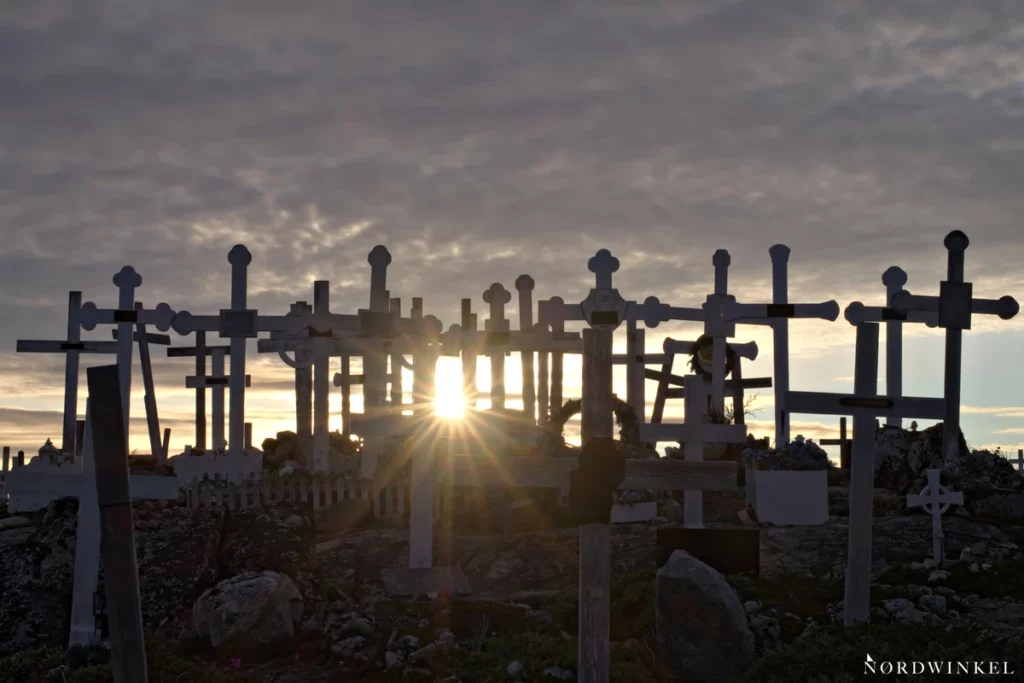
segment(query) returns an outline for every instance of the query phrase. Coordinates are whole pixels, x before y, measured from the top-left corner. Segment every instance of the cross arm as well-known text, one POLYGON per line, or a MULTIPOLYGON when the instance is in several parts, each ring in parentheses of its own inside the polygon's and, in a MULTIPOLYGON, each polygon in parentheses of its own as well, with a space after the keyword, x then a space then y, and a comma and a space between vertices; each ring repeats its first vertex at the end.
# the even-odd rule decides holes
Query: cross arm
POLYGON ((734 322, 745 319, 772 319, 776 318, 819 319, 834 321, 839 317, 839 305, 835 300, 813 304, 755 304, 732 302, 723 302, 722 307, 722 313, 725 320, 734 322))
MULTIPOLYGON (((970 309, 971 313, 995 315, 1005 320, 1013 319, 1019 312, 1019 303, 1011 296, 1005 296, 998 299, 970 299, 970 309)), ((941 297, 917 295, 902 292, 893 296, 891 304, 893 308, 902 311, 923 311, 939 313, 941 297)))
POLYGON ((86 353, 105 353, 112 354, 117 352, 117 346, 116 342, 94 341, 68 342, 64 341, 30 340, 17 340, 16 353, 59 353, 71 351, 76 351, 86 353))
POLYGON ((79 311, 79 323, 84 330, 92 330, 99 324, 111 324, 130 323, 152 325, 161 331, 166 331, 171 328, 176 313, 167 303, 160 303, 153 309, 131 309, 127 310, 115 309, 99 309, 93 302, 86 302, 79 311))
POLYGON ((874 306, 866 306, 860 302, 853 302, 845 308, 844 317, 851 325, 855 326, 868 322, 887 322, 891 321, 921 323, 933 328, 938 326, 938 311, 925 311, 915 310, 901 311, 895 308, 874 306))
MULTIPOLYGON (((146 332, 144 336, 145 340, 148 344, 168 346, 171 344, 170 336, 165 334, 150 333, 146 332)), ((111 329, 112 336, 114 340, 118 340, 118 328, 111 329)), ((136 331, 133 335, 133 341, 137 342, 140 341, 140 334, 136 331)))
MULTIPOLYGON (((663 345, 663 349, 666 354, 692 354, 695 346, 695 342, 675 340, 667 337, 663 345)), ((727 343, 726 347, 738 356, 750 360, 756 360, 759 350, 756 342, 742 343, 727 343)))
POLYGON ((936 419, 941 421, 945 414, 945 400, 941 398, 921 397, 901 397, 893 398, 885 396, 867 397, 858 397, 846 394, 815 392, 791 391, 786 393, 786 404, 788 412, 798 414, 835 415, 840 416, 852 415, 859 410, 870 410, 876 413, 890 412, 894 410, 902 416, 909 418, 936 419))

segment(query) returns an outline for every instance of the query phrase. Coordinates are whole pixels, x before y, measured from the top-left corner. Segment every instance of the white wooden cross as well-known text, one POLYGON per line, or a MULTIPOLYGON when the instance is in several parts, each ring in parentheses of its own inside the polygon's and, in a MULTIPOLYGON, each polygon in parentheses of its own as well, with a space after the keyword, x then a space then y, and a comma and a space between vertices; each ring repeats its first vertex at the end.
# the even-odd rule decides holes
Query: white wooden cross
MULTIPOLYGON (((743 424, 708 424, 708 389, 703 377, 696 375, 685 376, 684 424, 640 424, 640 437, 642 441, 675 441, 684 444, 684 456, 686 462, 703 462, 704 444, 719 443, 745 443, 747 432, 743 424)), ((703 496, 700 490, 685 490, 684 495, 684 526, 691 528, 703 528, 703 496)))
POLYGON ((962 332, 970 329, 973 314, 997 315, 1004 320, 1012 319, 1019 311, 1019 304, 1012 296, 1005 296, 997 300, 973 298, 973 284, 964 280, 964 268, 965 252, 970 240, 962 231, 954 230, 945 237, 944 244, 948 252, 947 265, 947 279, 940 283, 940 296, 919 296, 903 293, 895 295, 890 303, 892 307, 903 312, 918 311, 934 312, 938 314, 938 326, 946 330, 944 393, 947 400, 943 434, 943 449, 945 462, 948 468, 959 459, 962 346, 962 332))
POLYGON ((117 364, 119 369, 126 434, 125 438, 128 443, 128 426, 130 422, 130 407, 133 336, 133 326, 137 324, 154 325, 160 332, 167 332, 176 314, 167 303, 161 303, 151 310, 135 306, 135 290, 142 285, 142 277, 130 266, 124 266, 113 278, 113 283, 119 290, 118 309, 100 309, 92 302, 84 303, 79 312, 79 320, 82 328, 88 331, 100 324, 117 325, 118 332, 117 347, 117 364))
MULTIPOLYGON (((95 482, 96 477, 88 399, 86 409, 86 427, 81 470, 58 473, 34 471, 28 467, 17 468, 8 474, 5 488, 9 494, 31 496, 74 497, 79 499, 70 635, 69 646, 94 644, 100 641, 96 630, 93 598, 98 584, 100 544, 100 521, 95 482)), ((145 499, 178 500, 180 491, 179 478, 160 476, 129 476, 132 498, 145 499)))
MULTIPOLYGON (((886 394, 891 397, 902 396, 902 332, 904 323, 921 323, 934 328, 939 324, 937 313, 916 311, 902 312, 887 306, 896 294, 905 293, 904 287, 908 278, 906 272, 898 267, 894 266, 887 269, 881 277, 887 291, 886 297, 887 305, 882 307, 868 307, 860 302, 853 302, 847 306, 844 315, 847 321, 855 326, 865 322, 886 322, 886 394)), ((902 427, 902 416, 896 414, 888 416, 888 423, 902 427)))
POLYGON ((964 505, 964 497, 962 492, 950 492, 940 484, 940 469, 928 469, 926 472, 928 484, 917 494, 907 494, 907 507, 922 507, 932 515, 933 542, 933 556, 936 563, 940 566, 945 563, 945 539, 942 527, 942 515, 949 509, 950 505, 964 505))
POLYGON ((794 391, 787 392, 785 399, 790 414, 853 416, 853 438, 850 483, 849 544, 846 578, 844 623, 848 626, 869 619, 872 550, 871 546, 874 479, 874 420, 877 415, 895 411, 905 417, 937 419, 944 413, 946 398, 892 397, 878 395, 878 363, 879 327, 877 323, 863 323, 857 326, 854 393, 850 394, 794 391))
MULTIPOLYGON (((772 324, 775 331, 775 348, 774 352, 775 374, 774 383, 776 399, 776 438, 783 437, 788 439, 789 432, 788 427, 789 414, 793 412, 787 403, 789 394, 788 319, 819 319, 835 321, 840 313, 838 303, 833 300, 820 303, 794 304, 776 302, 784 296, 788 303, 787 269, 789 250, 785 245, 775 245, 770 251, 773 261, 773 303, 757 304, 739 303, 734 300, 721 301, 721 315, 724 325, 740 321, 749 323, 753 319, 765 320, 772 324)), ((717 407, 719 399, 713 395, 713 402, 717 407)), ((716 355, 724 355, 724 348, 721 353, 716 350, 716 355)), ((777 442, 780 447, 789 442, 777 442)))
MULTIPOLYGON (((558 325, 581 314, 591 329, 583 331, 584 395, 582 405, 582 435, 585 446, 591 438, 612 438, 614 426, 612 411, 612 333, 626 319, 629 305, 612 286, 612 274, 618 270, 619 261, 603 248, 587 264, 595 276, 595 287, 583 302, 570 306, 550 299, 543 311, 546 321, 558 325)), ((578 680, 582 683, 609 683, 610 534, 608 524, 586 524, 580 527, 580 551, 578 680)), ((731 462, 710 463, 648 460, 626 460, 625 478, 619 489, 736 490, 736 464, 731 462)), ((565 463, 557 464, 546 458, 526 457, 498 463, 472 458, 455 459, 453 478, 457 481, 477 481, 491 466, 491 475, 506 481, 531 480, 531 485, 563 487, 570 470, 575 467, 576 458, 557 458, 565 463), (459 472, 459 465, 469 470, 459 472)), ((697 429, 701 439, 715 436, 697 429)), ((704 393, 693 390, 693 396, 703 398, 704 393)))
POLYGON ((70 291, 69 296, 67 331, 66 341, 18 340, 16 348, 17 353, 64 353, 66 358, 63 426, 61 450, 66 453, 71 453, 74 449, 78 402, 78 392, 80 353, 115 354, 119 346, 115 342, 93 341, 81 341, 81 329, 79 317, 82 295, 80 291, 70 291))

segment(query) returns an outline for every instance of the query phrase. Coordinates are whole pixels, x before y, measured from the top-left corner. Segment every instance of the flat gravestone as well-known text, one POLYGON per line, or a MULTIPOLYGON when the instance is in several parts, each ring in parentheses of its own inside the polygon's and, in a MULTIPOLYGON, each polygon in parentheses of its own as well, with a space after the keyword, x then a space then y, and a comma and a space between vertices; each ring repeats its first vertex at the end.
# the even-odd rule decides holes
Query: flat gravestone
POLYGON ((448 591, 452 595, 468 595, 472 593, 468 580, 460 566, 449 567, 413 568, 404 567, 383 569, 381 573, 388 595, 395 597, 409 597, 431 593, 441 594, 448 591))
POLYGON ((683 550, 725 575, 749 573, 759 576, 760 562, 760 533, 758 529, 735 528, 688 528, 681 526, 661 526, 657 531, 657 543, 660 548, 658 562, 659 568, 667 562, 675 550, 683 550))

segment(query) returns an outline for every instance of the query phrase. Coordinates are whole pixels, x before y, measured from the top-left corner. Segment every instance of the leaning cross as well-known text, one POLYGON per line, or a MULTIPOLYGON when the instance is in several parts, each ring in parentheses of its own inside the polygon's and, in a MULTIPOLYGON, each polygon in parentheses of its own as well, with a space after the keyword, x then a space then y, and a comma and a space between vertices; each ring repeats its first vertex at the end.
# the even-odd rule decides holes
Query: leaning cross
POLYGON ((64 412, 61 450, 67 454, 73 451, 75 442, 78 399, 78 390, 80 353, 115 354, 119 346, 114 342, 90 341, 81 342, 81 328, 79 318, 82 295, 80 291, 70 291, 69 296, 67 331, 67 339, 63 341, 33 340, 18 340, 16 349, 17 353, 66 353, 64 412))
POLYGON ((962 231, 954 230, 945 237, 944 244, 948 251, 947 266, 947 279, 940 282, 940 296, 918 296, 901 293, 893 297, 891 306, 901 311, 919 311, 938 312, 938 326, 946 330, 944 393, 947 400, 943 432, 943 450, 946 466, 950 468, 959 458, 962 345, 962 332, 971 328, 973 314, 997 315, 1005 321, 1017 316, 1019 305, 1013 297, 1005 296, 997 300, 972 298, 973 284, 964 280, 964 256, 970 240, 962 231))
POLYGON ((907 494, 907 507, 922 507, 932 515, 933 540, 933 556, 936 563, 940 566, 945 563, 945 553, 944 536, 942 528, 942 515, 949 509, 950 505, 963 505, 964 497, 962 492, 950 492, 940 484, 940 470, 935 468, 926 470, 928 484, 917 494, 907 494))

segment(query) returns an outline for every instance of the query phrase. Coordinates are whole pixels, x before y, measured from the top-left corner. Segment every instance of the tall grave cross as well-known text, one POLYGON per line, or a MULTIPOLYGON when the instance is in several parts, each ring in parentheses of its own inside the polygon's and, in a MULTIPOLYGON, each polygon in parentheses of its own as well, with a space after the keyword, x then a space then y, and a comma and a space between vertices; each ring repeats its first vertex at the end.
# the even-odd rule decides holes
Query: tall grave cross
POLYGON ((849 544, 846 577, 844 623, 848 626, 868 619, 870 606, 872 516, 874 477, 874 420, 877 415, 897 412, 903 416, 938 420, 944 412, 947 399, 935 398, 878 396, 878 363, 879 328, 877 323, 863 323, 857 326, 854 393, 850 394, 792 391, 784 395, 789 414, 853 416, 853 439, 850 483, 849 544))
MULTIPOLYGON (((88 331, 100 324, 117 325, 117 363, 121 385, 125 429, 128 430, 130 411, 131 379, 133 340, 133 325, 153 325, 162 332, 167 332, 176 314, 167 303, 161 303, 151 310, 135 304, 135 290, 142 285, 142 277, 130 266, 124 266, 113 278, 113 283, 119 290, 118 305, 117 309, 100 309, 92 302, 84 303, 79 312, 79 321, 82 328, 88 331)), ((128 434, 126 430, 125 437, 127 442, 128 434)))
POLYGON ((944 389, 946 401, 946 412, 943 418, 943 452, 947 467, 955 463, 959 456, 962 349, 962 332, 971 328, 973 314, 997 315, 1004 320, 1012 319, 1019 311, 1019 303, 1011 296, 1005 296, 997 300, 973 298, 973 284, 964 280, 965 251, 969 245, 969 238, 962 231, 954 230, 945 237, 944 244, 948 252, 947 263, 947 279, 941 282, 939 296, 920 296, 902 293, 892 296, 891 307, 906 312, 917 311, 938 312, 938 326, 946 330, 944 389))
MULTIPOLYGON (((612 399, 612 334, 626 318, 629 305, 612 286, 612 274, 618 270, 619 261, 603 248, 587 264, 595 276, 595 286, 584 301, 576 305, 547 306, 547 316, 557 324, 581 315, 590 328, 583 332, 583 373, 582 434, 584 453, 591 456, 600 453, 600 444, 608 444, 613 436, 614 425, 612 399)), ((607 495, 607 512, 599 516, 586 513, 581 515, 580 542, 578 679, 581 683, 609 683, 609 627, 610 549, 609 520, 611 500, 607 495)), ((646 488, 651 486, 687 490, 735 489, 735 463, 662 462, 625 460, 624 477, 617 488, 646 488)), ((591 457, 577 469, 580 485, 595 486, 598 493, 605 483, 601 465, 591 457)))
POLYGON ((95 341, 81 341, 81 330, 80 317, 82 295, 81 291, 70 291, 69 296, 67 330, 67 338, 63 341, 33 340, 18 340, 16 348, 17 353, 65 353, 65 381, 63 425, 61 450, 66 453, 72 453, 75 449, 76 424, 77 418, 80 353, 115 354, 119 348, 115 342, 95 341))
POLYGON ((907 507, 922 507, 932 515, 933 541, 933 558, 940 567, 945 561, 945 539, 942 527, 942 515, 948 510, 951 505, 963 505, 964 497, 962 492, 950 492, 940 485, 940 469, 926 469, 927 483, 920 493, 907 495, 907 507))
POLYGON ((175 315, 172 324, 174 331, 184 336, 198 331, 218 332, 221 337, 230 339, 230 374, 228 384, 230 392, 228 445, 232 453, 241 455, 244 451, 245 433, 245 389, 246 349, 247 339, 258 337, 260 331, 279 331, 295 333, 309 323, 304 318, 295 316, 271 316, 259 315, 257 310, 247 308, 247 270, 253 256, 244 245, 235 245, 228 254, 228 261, 231 266, 231 308, 222 310, 216 315, 194 315, 187 311, 182 311, 175 315))

